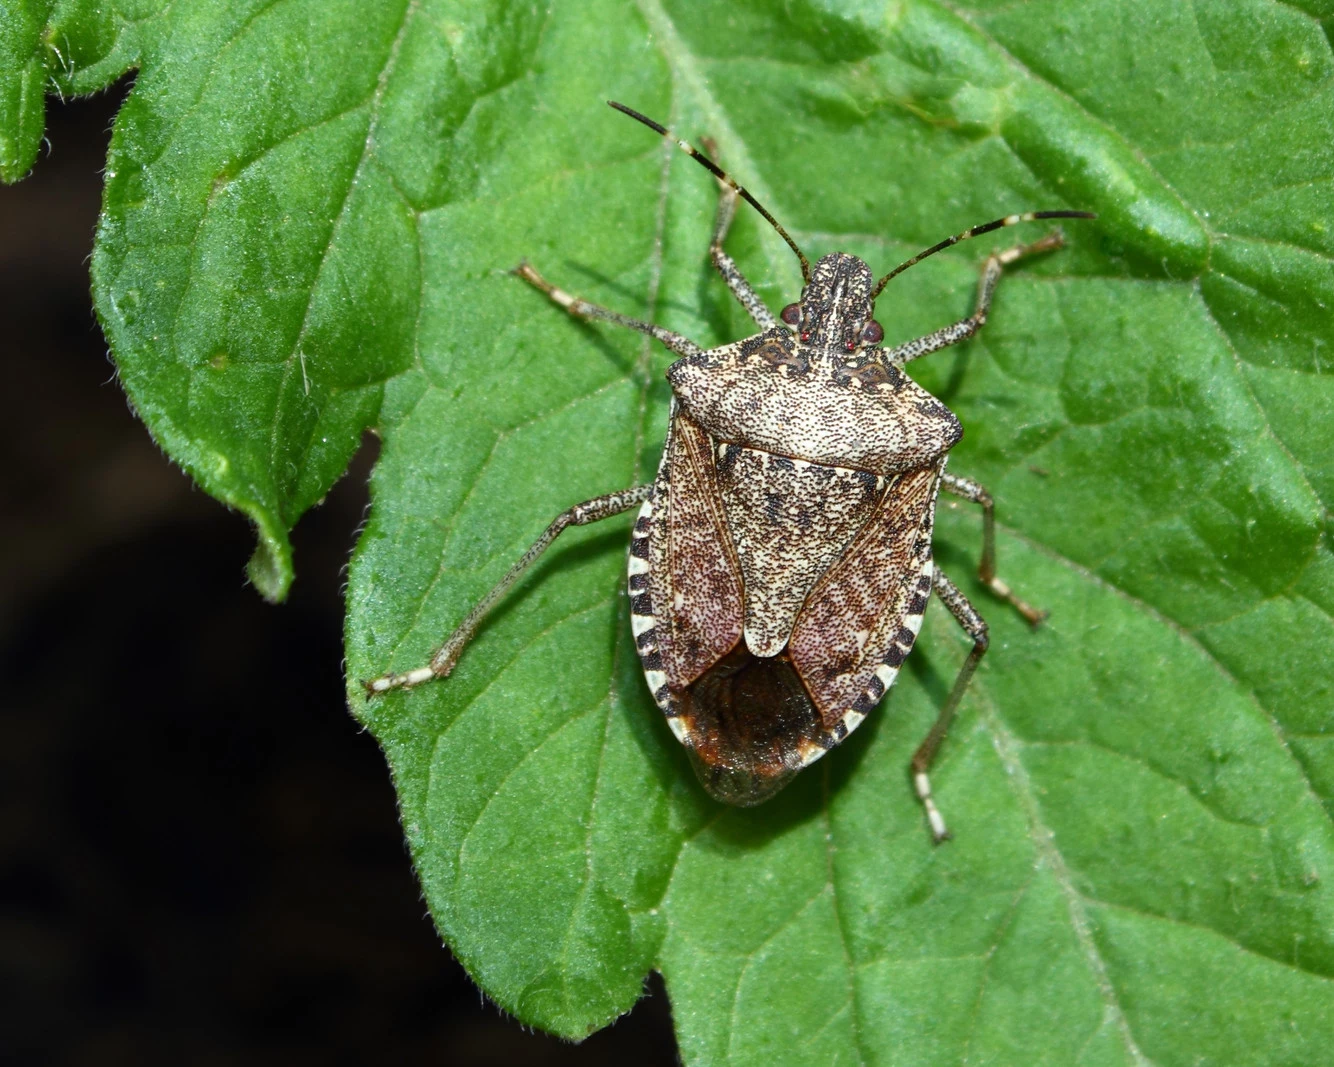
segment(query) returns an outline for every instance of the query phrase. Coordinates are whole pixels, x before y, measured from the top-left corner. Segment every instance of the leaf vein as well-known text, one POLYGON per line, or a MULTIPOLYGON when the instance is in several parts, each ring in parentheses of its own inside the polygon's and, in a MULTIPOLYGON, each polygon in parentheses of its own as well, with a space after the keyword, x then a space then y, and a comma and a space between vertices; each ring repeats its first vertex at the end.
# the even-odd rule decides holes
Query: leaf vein
POLYGON ((847 974, 847 1006, 849 1011, 852 1036, 859 1062, 866 1063, 868 1058, 861 1024, 855 965, 849 946, 847 924, 839 903, 835 862, 836 845, 834 839, 834 828, 830 810, 830 761, 824 759, 821 763, 822 771, 822 783, 821 814, 825 830, 826 881, 831 894, 831 900, 840 947, 847 974))
MULTIPOLYGON (((521 423, 499 431, 474 475, 466 491, 446 521, 441 525, 436 517, 428 521, 441 527, 438 555, 439 562, 435 573, 420 594, 412 617, 391 649, 390 658, 396 657, 419 623, 435 589, 448 571, 448 546, 454 535, 461 517, 478 490, 487 471, 494 462, 504 442, 517 431, 554 416, 602 393, 627 380, 626 376, 622 376, 593 390, 521 423)), ((485 570, 502 553, 518 555, 503 544, 485 557, 474 569, 474 573, 485 570)), ((439 390, 443 388, 428 380, 428 389, 439 390)), ((420 397, 413 407, 414 413, 420 405, 420 397)), ((406 421, 406 417, 398 426, 400 430, 406 421)), ((549 524, 555 516, 544 521, 549 524)))
POLYGON ((1051 831, 1043 822, 1037 797, 1026 768, 1015 752, 1016 740, 1002 720, 982 679, 976 679, 976 689, 992 734, 993 745, 1025 813, 1030 837, 1041 860, 1046 863, 1066 903, 1072 930, 1106 1009, 1115 1017, 1126 1051, 1137 1064, 1146 1065, 1150 1063, 1139 1048, 1107 968, 1094 940, 1082 904, 1082 900, 1051 831))
POLYGON ((525 749, 520 758, 502 776, 488 794, 482 806, 460 838, 456 856, 457 867, 462 868, 464 860, 463 855, 472 836, 480 825, 491 805, 500 798, 508 781, 518 773, 552 741, 565 731, 596 711, 603 703, 600 699, 597 703, 556 723, 530 747, 525 749))
POLYGON ((292 380, 295 366, 300 362, 305 376, 304 357, 301 350, 311 323, 311 315, 321 278, 329 262, 329 257, 345 219, 360 173, 373 154, 380 109, 391 72, 394 68, 410 23, 420 4, 420 0, 410 0, 405 6, 403 16, 378 77, 369 105, 370 116, 360 159, 352 172, 339 210, 319 259, 310 287, 300 329, 292 350, 287 358, 282 380, 279 385, 270 435, 270 470, 276 469, 282 445, 281 430, 286 397, 290 394, 289 384, 292 380))
POLYGON ((1184 918, 1156 913, 1125 903, 1107 900, 1075 890, 1089 903, 1106 909, 1124 912, 1190 930, 1203 932, 1220 938, 1247 955, 1312 977, 1324 982, 1334 984, 1334 973, 1323 973, 1289 960, 1285 960, 1250 946, 1223 930, 1184 918))
POLYGON ((742 986, 757 957, 772 943, 802 918, 808 909, 823 897, 829 889, 827 883, 806 901, 800 905, 769 934, 752 949, 742 954, 745 961, 737 977, 729 1018, 726 1060, 731 1060, 735 1035, 738 1030, 739 1005, 742 986))
POLYGON ((996 930, 995 940, 981 957, 982 965, 977 990, 970 1013, 968 1029, 960 1059, 962 1063, 968 1063, 972 1041, 977 1031, 983 1003, 990 976, 992 962, 1015 918, 1022 902, 1033 884, 1033 878, 1031 875, 1019 888, 996 930))
POLYGON ((1002 529, 1040 553, 1111 592, 1177 633, 1182 640, 1205 658, 1230 686, 1245 696, 1270 725, 1280 746, 1299 773, 1311 797, 1319 803, 1319 797, 1302 761, 1298 759, 1284 740, 1282 730, 1273 712, 1262 703, 1253 689, 1245 684, 1192 632, 1179 622, 1148 602, 1134 595, 1053 548, 1014 529, 997 523, 997 528, 1002 529))

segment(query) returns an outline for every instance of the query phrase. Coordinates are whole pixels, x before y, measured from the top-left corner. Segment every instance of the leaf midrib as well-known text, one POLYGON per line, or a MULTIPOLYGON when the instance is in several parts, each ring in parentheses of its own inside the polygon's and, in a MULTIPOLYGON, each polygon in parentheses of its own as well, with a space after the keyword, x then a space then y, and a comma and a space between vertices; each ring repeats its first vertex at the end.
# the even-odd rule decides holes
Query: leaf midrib
MULTIPOLYGON (((1119 1002, 1106 965, 1093 939, 1082 911, 1082 897, 1074 886, 1063 855, 1055 845, 1054 837, 1041 822, 1037 800, 1027 775, 1012 751, 1002 753, 998 742, 998 753, 1011 773, 1009 777, 1024 806, 1031 840, 1050 868, 1067 904, 1071 927, 1093 974, 1105 1007, 1112 1012, 1128 1053, 1137 1064, 1151 1065, 1137 1045, 1128 1020, 1119 1002)), ((1190 631, 1172 617, 1070 560, 1046 545, 1008 529, 1009 533, 1088 580, 1113 592, 1154 620, 1166 625, 1211 663, 1234 690, 1243 693, 1267 721, 1279 744, 1300 774, 1308 799, 1318 799, 1305 767, 1291 750, 1274 715, 1248 686, 1243 685, 1190 631)), ((695 92, 712 105, 704 109, 721 124, 721 108, 709 93, 698 73, 695 62, 658 0, 636 0, 655 32, 655 37, 675 77, 687 76, 695 92)), ((1268 434, 1277 442, 1309 488, 1305 472, 1274 432, 1264 409, 1255 397, 1248 383, 1244 382, 1246 391, 1268 434)), ((981 28, 976 28, 994 42, 1026 77, 1043 81, 1093 118, 1081 104, 1047 79, 1039 79, 981 28)), ((990 717, 996 724, 992 735, 999 741, 1002 731, 1013 745, 1014 740, 1000 723, 992 701, 983 684, 979 687, 990 710, 990 717)), ((667 899, 681 857, 693 835, 683 843, 661 899, 667 899)), ((1197 219, 1199 213, 1171 184, 1164 181, 1164 187, 1169 189, 1197 219)), ((729 1026, 728 1049, 735 1030, 735 998, 745 973, 743 966, 734 995, 732 1022, 729 1026)), ((736 147, 744 144, 728 129, 729 145, 744 162, 745 151, 736 147)), ((855 986, 857 966, 848 956, 844 940, 844 955, 848 965, 848 980, 855 986)), ((1224 334, 1230 354, 1238 361, 1236 348, 1230 337, 1224 334)), ((1126 143, 1146 165, 1152 167, 1135 145, 1126 143)), ((808 901, 783 926, 789 925, 812 902, 808 901)), ((1212 322, 1222 333, 1222 329, 1205 301, 1212 322)), ((1104 124, 1123 140, 1121 132, 1110 124, 1104 124)), ((848 1002, 856 1019, 855 997, 848 1002)), ((747 966, 754 957, 753 951, 746 954, 747 966)), ((1240 366, 1236 364, 1235 373, 1244 379, 1240 366)), ((948 3, 941 3, 942 8, 955 11, 948 3)), ((828 887, 836 893, 832 878, 828 887)), ((757 180, 754 187, 763 188, 757 180)), ((766 203, 773 199, 766 194, 766 203)))
POLYGON ((1135 1063, 1148 1067, 1151 1063, 1139 1048, 1109 972, 1090 930, 1081 895, 1075 886, 1064 856, 1055 843, 1055 834, 1042 820, 1039 800, 1027 770, 1016 751, 1018 741, 1006 726, 984 679, 975 679, 978 702, 982 704, 997 755, 1007 772, 1006 779, 1019 801, 1029 828, 1029 837, 1037 854, 1050 871, 1065 901, 1071 928, 1105 1007, 1115 1019, 1127 1052, 1135 1063))

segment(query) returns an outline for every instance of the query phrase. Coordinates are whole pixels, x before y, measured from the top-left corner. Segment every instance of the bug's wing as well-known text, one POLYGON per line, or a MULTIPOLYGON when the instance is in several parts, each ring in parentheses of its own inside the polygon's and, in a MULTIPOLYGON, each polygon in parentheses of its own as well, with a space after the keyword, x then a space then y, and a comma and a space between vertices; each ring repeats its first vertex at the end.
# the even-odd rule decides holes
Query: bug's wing
POLYGON ((656 617, 656 640, 667 685, 678 692, 691 684, 742 640, 743 606, 741 573, 728 531, 713 461, 711 438, 696 424, 678 411, 673 418, 648 525, 649 588, 656 617))
POLYGON ((935 500, 943 462, 892 477, 878 512, 868 522, 854 543, 826 573, 809 595, 794 626, 789 646, 792 662, 808 689, 834 742, 842 740, 888 689, 916 638, 930 592, 932 575, 931 540, 935 500))

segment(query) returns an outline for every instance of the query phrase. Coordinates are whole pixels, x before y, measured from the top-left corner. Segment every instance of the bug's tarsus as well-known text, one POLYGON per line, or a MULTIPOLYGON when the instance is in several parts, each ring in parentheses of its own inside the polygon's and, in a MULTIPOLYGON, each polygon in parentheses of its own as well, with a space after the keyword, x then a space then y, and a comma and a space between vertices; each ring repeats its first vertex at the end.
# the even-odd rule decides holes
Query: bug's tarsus
POLYGON ((369 698, 392 689, 410 687, 432 679, 448 677, 464 649, 474 636, 484 619, 510 588, 564 530, 571 526, 586 525, 624 512, 644 501, 653 489, 650 483, 587 500, 564 511, 551 522, 543 533, 513 565, 495 586, 477 603, 426 665, 402 672, 388 673, 363 684, 369 698))
POLYGON ((910 768, 914 789, 925 810, 933 838, 937 844, 949 839, 950 835, 943 817, 933 799, 930 786, 929 771, 954 719, 960 702, 978 665, 989 646, 988 626, 961 591, 937 568, 932 577, 933 588, 941 601, 972 639, 974 643, 934 724, 913 755, 910 768))
POLYGON ((703 350, 688 338, 659 326, 618 313, 602 306, 590 303, 559 288, 547 281, 525 258, 511 272, 544 293, 553 301, 575 318, 601 320, 646 334, 660 341, 670 350, 681 356, 697 355, 703 350))
POLYGON ((545 294, 553 301, 577 317, 582 317, 575 307, 583 302, 548 282, 524 257, 509 273, 524 280, 545 294))
POLYGON ((994 500, 990 493, 979 483, 970 479, 954 475, 946 471, 941 474, 941 488, 962 499, 981 506, 983 514, 983 549, 978 571, 979 580, 994 594, 1014 607, 1031 626, 1036 627, 1049 616, 1048 612, 1034 607, 1015 594, 1009 585, 996 575, 994 500))
POLYGON ((392 689, 401 688, 408 688, 440 676, 429 665, 405 671, 388 673, 361 683, 365 689, 367 700, 392 689))
POLYGON ((811 276, 810 264, 806 256, 785 229, 757 199, 711 159, 688 143, 676 137, 670 130, 639 112, 618 102, 608 100, 608 106, 638 121, 676 144, 680 149, 707 169, 719 180, 727 185, 750 204, 779 234, 797 256, 802 270, 803 284, 808 284, 811 276))
POLYGON ((1018 245, 997 254, 997 260, 1004 266, 1026 256, 1041 254, 1061 249, 1065 242, 1063 229, 1057 228, 1038 240, 1025 245, 1018 245))
MULTIPOLYGON (((1096 219, 1096 213, 1071 210, 1055 210, 1013 214, 976 226, 947 238, 903 262, 880 279, 872 293, 873 301, 894 277, 923 260, 960 242, 1018 223, 1048 219, 1096 219)), ((1061 232, 1056 230, 1048 239, 1061 232)), ((1053 247, 1059 247, 1060 237, 1053 247)))
POLYGON ((1058 228, 1037 241, 996 252, 989 256, 980 270, 977 300, 974 311, 970 316, 933 332, 890 349, 881 350, 880 358, 886 362, 898 366, 960 342, 974 335, 986 322, 996 287, 1005 267, 1026 256, 1048 252, 1063 247, 1064 234, 1058 228))

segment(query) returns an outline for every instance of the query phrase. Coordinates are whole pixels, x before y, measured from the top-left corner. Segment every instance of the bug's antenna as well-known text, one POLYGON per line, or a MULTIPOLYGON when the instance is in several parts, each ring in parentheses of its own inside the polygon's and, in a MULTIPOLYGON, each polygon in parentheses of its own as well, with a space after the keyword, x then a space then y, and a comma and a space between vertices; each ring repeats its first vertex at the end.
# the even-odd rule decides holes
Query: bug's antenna
POLYGON ((1042 211, 1011 215, 977 226, 948 238, 923 251, 902 263, 880 279, 871 295, 872 300, 879 296, 890 280, 922 260, 962 241, 988 233, 1001 228, 1029 221, 1064 218, 1081 219, 1096 219, 1096 214, 1091 212, 1067 210, 1042 211))
POLYGON ((750 204, 778 233, 795 253, 800 262, 804 284, 809 283, 811 272, 808 259, 783 227, 748 191, 706 156, 684 141, 676 138, 668 129, 642 114, 618 102, 606 101, 612 108, 640 122, 664 137, 675 142, 679 148, 698 162, 750 204))

